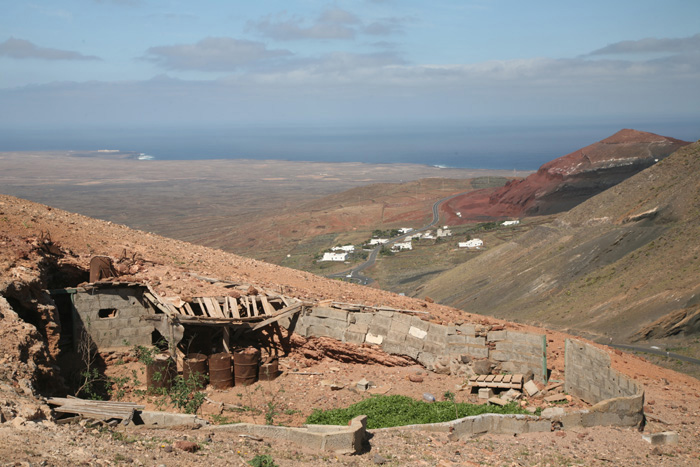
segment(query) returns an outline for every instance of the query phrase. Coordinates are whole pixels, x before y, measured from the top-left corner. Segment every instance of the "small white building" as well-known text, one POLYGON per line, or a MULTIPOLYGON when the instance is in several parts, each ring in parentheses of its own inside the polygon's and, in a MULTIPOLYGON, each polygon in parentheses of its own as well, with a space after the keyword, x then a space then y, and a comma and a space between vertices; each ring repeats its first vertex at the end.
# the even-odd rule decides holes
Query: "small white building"
POLYGON ((397 242, 392 245, 392 250, 394 251, 407 250, 412 250, 412 244, 409 240, 408 242, 397 242))
POLYGON ((456 212, 455 215, 456 213, 457 217, 461 217, 460 218, 462 217, 461 212, 456 212))
POLYGON ((353 245, 346 245, 342 246, 333 247, 332 250, 333 251, 343 251, 349 253, 350 253, 354 252, 355 248, 355 246, 353 245))
POLYGON ((346 261, 347 256, 347 252, 340 253, 326 252, 320 261, 335 261, 342 262, 346 261))
POLYGON ((465 242, 459 242, 458 245, 459 248, 478 249, 480 249, 483 245, 483 240, 476 238, 478 239, 472 239, 465 242))
POLYGON ((446 228, 442 229, 437 229, 437 236, 438 238, 442 238, 452 236, 452 234, 451 230, 450 230, 446 228))
POLYGON ((373 238, 369 240, 369 245, 376 245, 388 243, 389 239, 377 238, 373 238))
POLYGON ((518 220, 510 220, 509 221, 505 221, 501 224, 504 226, 507 226, 516 225, 520 223, 520 221, 518 220))
POLYGON ((426 231, 422 236, 423 239, 435 239, 435 238, 432 231, 426 231))
POLYGON ((401 234, 405 234, 410 232, 414 230, 413 228, 399 228, 398 230, 401 234))

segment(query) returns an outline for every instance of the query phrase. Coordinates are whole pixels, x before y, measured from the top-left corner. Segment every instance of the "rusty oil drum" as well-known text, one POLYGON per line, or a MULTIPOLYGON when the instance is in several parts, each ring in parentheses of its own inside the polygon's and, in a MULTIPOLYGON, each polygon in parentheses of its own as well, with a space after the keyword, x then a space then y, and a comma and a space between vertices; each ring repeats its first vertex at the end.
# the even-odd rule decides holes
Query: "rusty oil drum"
POLYGON ((183 379, 188 382, 192 377, 196 378, 202 387, 206 386, 208 372, 207 371, 207 356, 199 353, 191 353, 186 355, 183 361, 183 379))
POLYGON ((230 388, 233 384, 232 380, 231 361, 231 355, 225 351, 220 353, 214 354, 209 357, 209 366, 210 384, 216 389, 223 389, 230 388))
POLYGON ((278 374, 278 359, 274 357, 271 357, 261 364, 259 370, 259 381, 271 381, 277 378, 278 374))
POLYGON ((235 382, 236 386, 240 385, 245 386, 253 384, 258 380, 258 368, 260 360, 260 350, 250 347, 249 348, 235 351, 234 354, 234 368, 235 382))
POLYGON ((172 387, 172 382, 177 374, 177 367, 173 359, 168 356, 160 355, 156 355, 153 362, 147 365, 147 386, 148 390, 169 389, 172 387))

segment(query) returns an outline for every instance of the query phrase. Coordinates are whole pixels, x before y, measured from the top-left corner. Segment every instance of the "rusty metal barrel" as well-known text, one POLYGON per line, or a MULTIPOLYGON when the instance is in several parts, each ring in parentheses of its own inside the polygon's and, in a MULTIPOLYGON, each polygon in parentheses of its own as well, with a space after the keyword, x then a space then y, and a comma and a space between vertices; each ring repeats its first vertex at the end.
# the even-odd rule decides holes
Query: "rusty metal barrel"
POLYGON ((149 390, 166 389, 170 389, 172 386, 172 382, 177 374, 177 367, 174 361, 169 356, 163 355, 156 355, 153 362, 147 365, 147 387, 149 390))
POLYGON ((240 385, 245 386, 255 383, 258 379, 258 369, 260 358, 260 351, 250 346, 249 348, 238 350, 234 352, 234 368, 235 382, 236 386, 240 385))
POLYGON ((260 365, 259 370, 259 381, 271 381, 277 378, 278 374, 278 359, 275 357, 270 357, 264 362, 260 365))
POLYGON ((216 389, 225 389, 232 386, 231 355, 225 351, 220 353, 214 354, 209 357, 209 368, 210 384, 216 389))
POLYGON ((183 361, 183 380, 188 381, 192 378, 196 378, 196 379, 202 387, 206 385, 206 381, 208 373, 207 370, 207 356, 199 353, 191 353, 186 355, 183 361))

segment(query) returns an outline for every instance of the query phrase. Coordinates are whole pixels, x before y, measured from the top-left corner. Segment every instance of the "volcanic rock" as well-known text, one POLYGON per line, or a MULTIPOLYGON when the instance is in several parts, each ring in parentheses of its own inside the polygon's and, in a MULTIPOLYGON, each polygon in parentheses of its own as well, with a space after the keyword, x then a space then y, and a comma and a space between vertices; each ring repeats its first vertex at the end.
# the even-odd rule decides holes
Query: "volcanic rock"
POLYGON ((690 143, 672 138, 630 129, 623 129, 610 137, 544 164, 537 172, 521 180, 511 181, 501 188, 478 190, 450 200, 448 212, 459 212, 461 217, 451 216, 447 222, 455 224, 515 217, 552 214, 568 210, 589 198, 615 185, 666 157, 678 149, 690 143))

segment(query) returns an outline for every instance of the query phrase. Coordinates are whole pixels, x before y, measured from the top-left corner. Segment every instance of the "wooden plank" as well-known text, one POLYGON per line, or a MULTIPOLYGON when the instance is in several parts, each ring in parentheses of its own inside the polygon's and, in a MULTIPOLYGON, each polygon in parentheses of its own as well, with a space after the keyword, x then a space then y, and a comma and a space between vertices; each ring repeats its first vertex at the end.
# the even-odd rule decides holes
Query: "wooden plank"
POLYGON ((522 386, 523 380, 523 375, 515 374, 517 375, 513 375, 513 377, 512 382, 514 383, 521 384, 522 386))
POLYGON ((485 382, 488 375, 480 375, 477 380, 479 383, 484 382, 485 382))
POLYGON ((288 307, 282 310, 275 315, 261 322, 256 324, 252 329, 254 331, 272 323, 301 311, 302 307, 301 303, 288 307))
POLYGON ((226 317, 224 314, 218 301, 218 299, 214 298, 209 298, 209 302, 210 302, 217 316, 220 317, 224 318, 226 317))
POLYGON ((228 297, 223 297, 223 311, 224 317, 228 318, 231 317, 230 309, 229 306, 229 302, 227 298, 228 297))
POLYGON ((495 377, 495 375, 488 375, 485 381, 485 382, 489 383, 493 381, 495 377))
POLYGON ((269 304, 268 300, 266 295, 263 294, 260 296, 263 309, 265 315, 272 316, 275 312, 274 308, 269 304))
POLYGON ((494 379, 493 380, 494 383, 501 383, 503 380, 503 375, 495 375, 494 379))
POLYGON ((189 303, 186 302, 184 306, 187 315, 191 316, 195 316, 195 314, 189 303))
POLYGON ((202 297, 202 301, 203 301, 207 309, 209 316, 218 318, 222 318, 223 316, 219 314, 214 306, 212 299, 208 297, 202 297))
POLYGON ((503 379, 503 382, 506 383, 511 383, 512 377, 512 375, 505 375, 503 379))
POLYGON ((230 305, 232 313, 232 317, 235 318, 241 318, 239 308, 237 301, 234 297, 228 297, 229 302, 230 300, 230 305))

